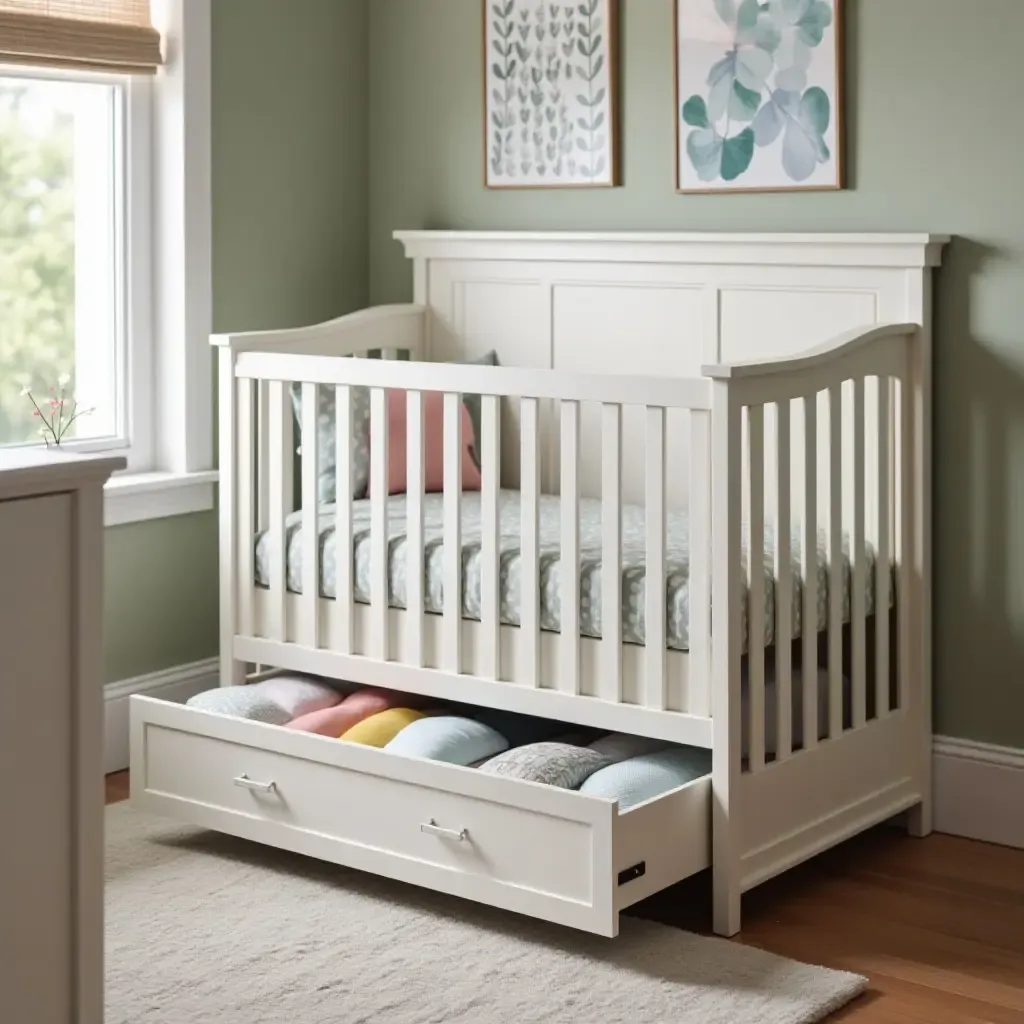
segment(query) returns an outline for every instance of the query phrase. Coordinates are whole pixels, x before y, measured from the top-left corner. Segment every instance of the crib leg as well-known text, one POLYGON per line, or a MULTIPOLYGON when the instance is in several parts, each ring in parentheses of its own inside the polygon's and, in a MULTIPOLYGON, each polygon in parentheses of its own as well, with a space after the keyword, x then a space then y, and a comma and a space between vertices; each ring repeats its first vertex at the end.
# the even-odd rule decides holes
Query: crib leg
POLYGON ((907 814, 907 830, 910 836, 923 837, 930 835, 933 829, 932 814, 932 801, 929 793, 921 802, 910 809, 907 814))
POLYGON ((726 867, 716 863, 713 868, 713 930, 719 936, 730 937, 740 932, 741 922, 741 890, 738 877, 726 867))

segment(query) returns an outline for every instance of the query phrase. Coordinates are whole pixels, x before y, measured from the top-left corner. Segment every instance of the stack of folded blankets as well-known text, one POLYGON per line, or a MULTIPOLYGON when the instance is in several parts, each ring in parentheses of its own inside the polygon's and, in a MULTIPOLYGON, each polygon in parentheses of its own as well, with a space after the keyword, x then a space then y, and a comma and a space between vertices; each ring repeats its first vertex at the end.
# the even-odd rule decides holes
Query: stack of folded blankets
POLYGON ((483 772, 569 789, 593 796, 617 800, 621 809, 638 804, 711 772, 711 751, 628 734, 599 732, 545 719, 469 705, 437 702, 412 694, 301 675, 281 674, 247 685, 218 688, 192 696, 187 705, 201 710, 248 719, 344 741, 381 748, 393 754, 476 768, 483 772))

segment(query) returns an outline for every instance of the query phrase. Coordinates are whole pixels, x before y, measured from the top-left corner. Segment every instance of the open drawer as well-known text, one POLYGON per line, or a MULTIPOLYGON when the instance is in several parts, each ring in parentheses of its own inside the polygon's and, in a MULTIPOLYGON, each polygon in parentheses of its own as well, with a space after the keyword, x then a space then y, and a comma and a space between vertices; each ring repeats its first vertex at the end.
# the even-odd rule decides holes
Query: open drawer
POLYGON ((489 775, 474 769, 400 756, 373 748, 137 696, 131 698, 131 800, 137 808, 207 828, 607 936, 617 935, 619 910, 710 865, 710 777, 705 777, 620 813, 615 802, 536 783, 489 775))

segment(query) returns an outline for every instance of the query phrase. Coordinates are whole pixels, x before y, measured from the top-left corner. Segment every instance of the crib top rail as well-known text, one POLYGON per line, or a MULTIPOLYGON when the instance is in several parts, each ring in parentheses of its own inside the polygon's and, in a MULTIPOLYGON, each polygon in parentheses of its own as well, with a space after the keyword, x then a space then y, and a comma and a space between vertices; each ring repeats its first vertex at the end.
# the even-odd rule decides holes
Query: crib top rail
POLYGON ((418 350, 427 308, 414 302, 369 307, 322 322, 294 328, 212 334, 210 340, 211 345, 237 353, 252 351, 313 355, 356 356, 377 348, 393 348, 418 350))
POLYGON ((234 376, 245 379, 297 381, 330 385, 344 385, 419 391, 437 391, 505 397, 528 396, 532 398, 702 410, 711 410, 712 382, 701 378, 626 376, 478 365, 366 359, 338 359, 328 356, 297 356, 274 352, 241 352, 235 361, 234 376))
POLYGON ((908 358, 922 329, 921 325, 907 322, 883 324, 858 328, 842 333, 829 341, 802 352, 766 360, 752 360, 702 366, 705 378, 728 386, 730 394, 741 405, 787 401, 841 386, 844 381, 861 379, 871 376, 902 376, 908 369, 908 358))
POLYGON ((879 342, 905 338, 920 332, 920 325, 912 323, 884 323, 873 327, 857 328, 842 333, 819 345, 801 352, 768 360, 749 360, 702 366, 702 373, 711 379, 737 380, 814 371, 838 362, 860 357, 869 362, 872 348, 879 342))

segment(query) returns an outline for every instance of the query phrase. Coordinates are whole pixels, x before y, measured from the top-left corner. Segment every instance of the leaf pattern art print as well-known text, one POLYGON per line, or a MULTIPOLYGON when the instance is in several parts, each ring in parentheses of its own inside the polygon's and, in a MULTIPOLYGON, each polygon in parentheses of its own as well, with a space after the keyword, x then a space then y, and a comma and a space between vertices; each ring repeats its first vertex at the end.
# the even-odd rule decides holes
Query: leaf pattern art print
POLYGON ((617 0, 559 0, 485 0, 485 153, 487 186, 497 188, 617 185, 616 62, 617 0))
POLYGON ((676 0, 678 189, 684 192, 753 191, 842 188, 841 123, 841 0, 676 0))

